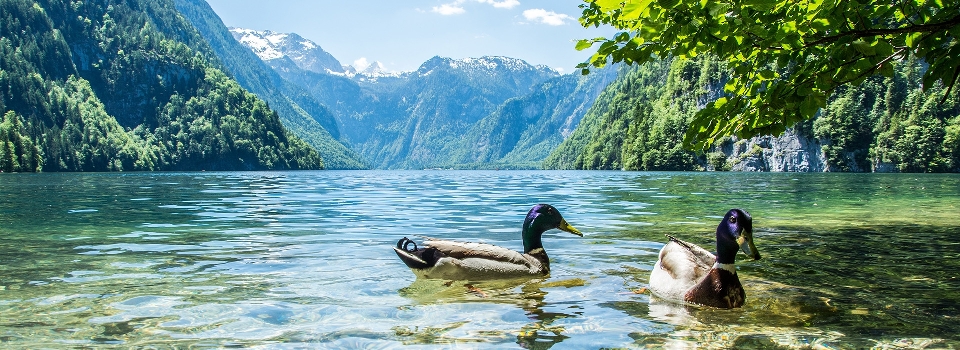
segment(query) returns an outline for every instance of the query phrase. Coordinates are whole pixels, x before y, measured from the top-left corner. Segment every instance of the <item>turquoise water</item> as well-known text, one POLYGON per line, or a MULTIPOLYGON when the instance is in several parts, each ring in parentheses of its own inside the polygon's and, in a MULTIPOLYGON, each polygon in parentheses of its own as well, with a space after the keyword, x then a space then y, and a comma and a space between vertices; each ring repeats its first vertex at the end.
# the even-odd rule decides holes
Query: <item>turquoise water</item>
POLYGON ((0 348, 117 347, 416 348, 598 348, 602 347, 805 348, 959 348, 960 339, 960 176, 919 174, 808 174, 476 171, 318 172, 72 174, 2 174, 0 187, 0 348), (667 233, 712 249, 713 229, 727 208, 742 207, 754 216, 755 242, 764 259, 738 262, 748 304, 741 310, 702 309, 669 304, 633 291, 643 288, 667 233), (486 282, 418 281, 390 249, 400 237, 419 235, 486 242, 521 249, 519 230, 526 211, 535 203, 552 203, 585 237, 554 231, 544 234, 544 244, 552 259, 552 276, 539 280, 486 282))

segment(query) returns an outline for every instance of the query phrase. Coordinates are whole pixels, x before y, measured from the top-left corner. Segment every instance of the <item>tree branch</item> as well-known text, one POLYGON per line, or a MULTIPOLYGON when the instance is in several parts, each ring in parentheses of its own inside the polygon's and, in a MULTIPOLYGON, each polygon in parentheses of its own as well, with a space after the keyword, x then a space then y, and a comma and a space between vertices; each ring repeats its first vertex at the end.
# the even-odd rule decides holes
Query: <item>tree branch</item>
POLYGON ((855 39, 872 36, 922 32, 932 32, 949 29, 960 24, 960 14, 944 22, 930 24, 914 25, 905 27, 895 28, 856 30, 822 38, 806 44, 804 47, 809 47, 819 45, 826 43, 833 42, 845 37, 852 37, 855 39))
POLYGON ((901 49, 882 60, 871 68, 866 70, 856 77, 852 79, 846 81, 842 81, 838 82, 837 86, 839 86, 862 78, 876 71, 885 63, 889 61, 895 57, 901 55, 907 48, 901 48, 901 49))

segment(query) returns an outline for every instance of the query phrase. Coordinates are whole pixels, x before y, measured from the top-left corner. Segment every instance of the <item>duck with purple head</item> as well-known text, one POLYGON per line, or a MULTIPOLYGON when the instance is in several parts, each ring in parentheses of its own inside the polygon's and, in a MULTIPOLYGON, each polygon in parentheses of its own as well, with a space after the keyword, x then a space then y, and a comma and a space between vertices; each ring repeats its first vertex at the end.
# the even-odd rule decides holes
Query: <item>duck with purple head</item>
POLYGON ((458 280, 498 279, 545 276, 550 272, 549 259, 542 245, 542 233, 552 229, 559 229, 582 237, 582 233, 566 222, 557 209, 548 204, 537 204, 529 211, 524 221, 521 234, 524 248, 523 253, 495 245, 471 242, 460 242, 427 238, 421 246, 406 237, 400 239, 394 249, 398 256, 418 277, 439 279, 458 280))
POLYGON ((738 277, 734 263, 738 250, 742 250, 746 255, 754 260, 761 259, 754 245, 752 218, 747 212, 741 209, 730 209, 716 228, 717 252, 716 256, 700 247, 668 235, 669 241, 660 251, 659 258, 650 275, 649 288, 654 295, 663 299, 679 302, 721 308, 738 308, 743 306, 746 296, 738 277))

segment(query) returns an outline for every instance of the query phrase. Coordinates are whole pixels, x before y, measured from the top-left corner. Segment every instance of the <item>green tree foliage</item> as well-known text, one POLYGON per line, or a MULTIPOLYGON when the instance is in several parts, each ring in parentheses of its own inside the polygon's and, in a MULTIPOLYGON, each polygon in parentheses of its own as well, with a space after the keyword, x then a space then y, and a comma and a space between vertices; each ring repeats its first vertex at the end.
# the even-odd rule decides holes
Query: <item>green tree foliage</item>
POLYGON ((7 172, 33 172, 40 171, 42 162, 42 153, 28 133, 21 117, 12 111, 7 111, 3 116, 2 123, 0 123, 0 171, 7 172))
POLYGON ((693 170, 699 167, 698 158, 694 153, 682 148, 682 140, 686 126, 705 99, 721 84, 723 69, 716 61, 705 57, 694 60, 666 60, 651 62, 632 68, 624 68, 619 79, 610 85, 600 96, 574 133, 544 161, 544 169, 613 169, 636 170, 693 170))
POLYGON ((161 1, 92 2, 0 0, 0 111, 4 114, 0 130, 0 168, 5 171, 71 171, 312 169, 323 167, 319 155, 302 141, 288 134, 273 111, 219 70, 207 59, 213 55, 192 49, 185 41, 202 48, 199 37, 172 9, 172 4, 161 1), (180 33, 169 37, 159 30, 180 33))
POLYGON ((611 62, 642 63, 668 57, 691 58, 708 52, 727 63, 733 74, 723 87, 724 94, 715 96, 691 121, 684 140, 687 146, 694 149, 705 149, 724 136, 733 135, 743 138, 764 134, 778 134, 800 121, 814 117, 837 88, 851 83, 856 86, 875 74, 893 77, 895 62, 909 57, 922 60, 930 66, 922 76, 923 88, 928 92, 936 86, 948 86, 939 96, 946 99, 960 74, 960 46, 956 43, 960 32, 960 2, 935 0, 900 1, 814 0, 795 1, 779 0, 735 0, 711 1, 666 0, 586 0, 580 21, 583 26, 611 26, 622 31, 611 37, 581 40, 575 45, 580 50, 599 44, 595 55, 580 67, 587 73, 590 65, 599 67, 611 62))

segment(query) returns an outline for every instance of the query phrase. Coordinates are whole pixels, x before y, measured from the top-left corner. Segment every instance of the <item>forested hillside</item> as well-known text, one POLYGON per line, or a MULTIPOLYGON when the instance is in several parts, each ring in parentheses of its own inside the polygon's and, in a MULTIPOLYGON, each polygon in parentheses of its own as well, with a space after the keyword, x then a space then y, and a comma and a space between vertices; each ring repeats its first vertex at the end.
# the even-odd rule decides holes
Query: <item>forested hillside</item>
MULTIPOLYGON (((544 167, 550 169, 694 170, 703 169, 724 170, 743 168, 742 163, 773 156, 770 143, 728 138, 716 145, 705 155, 684 150, 681 146, 686 127, 696 111, 708 101, 720 96, 727 73, 724 66, 707 55, 692 60, 670 59, 632 67, 604 91, 573 134, 544 161, 544 167)), ((924 64, 905 60, 898 63, 892 77, 873 76, 861 85, 840 87, 829 99, 827 105, 813 120, 796 125, 789 134, 815 146, 826 171, 960 172, 960 99, 956 90, 946 97, 943 87, 937 84, 923 89, 920 83, 924 64)), ((747 169, 764 170, 763 166, 747 169)))
POLYGON ((360 156, 338 141, 340 132, 333 114, 302 88, 287 81, 281 77, 255 55, 235 40, 229 30, 205 0, 175 0, 178 11, 185 16, 211 46, 226 70, 236 79, 239 84, 265 101, 277 112, 285 127, 312 146, 320 153, 327 169, 360 169, 366 167, 360 156))
POLYGON ((221 71, 219 62, 197 31, 175 10, 172 1, 154 0, 108 2, 0 0, 0 109, 4 118, 0 128, 0 169, 8 171, 228 170, 267 169, 317 169, 323 166, 320 156, 305 143, 285 130, 276 114, 263 102, 221 71))
POLYGON ((617 77, 617 67, 610 67, 586 76, 566 75, 551 79, 535 87, 531 93, 507 100, 493 112, 476 123, 458 141, 447 144, 441 152, 436 164, 445 168, 457 168, 538 169, 547 155, 572 133, 605 87, 617 77))

